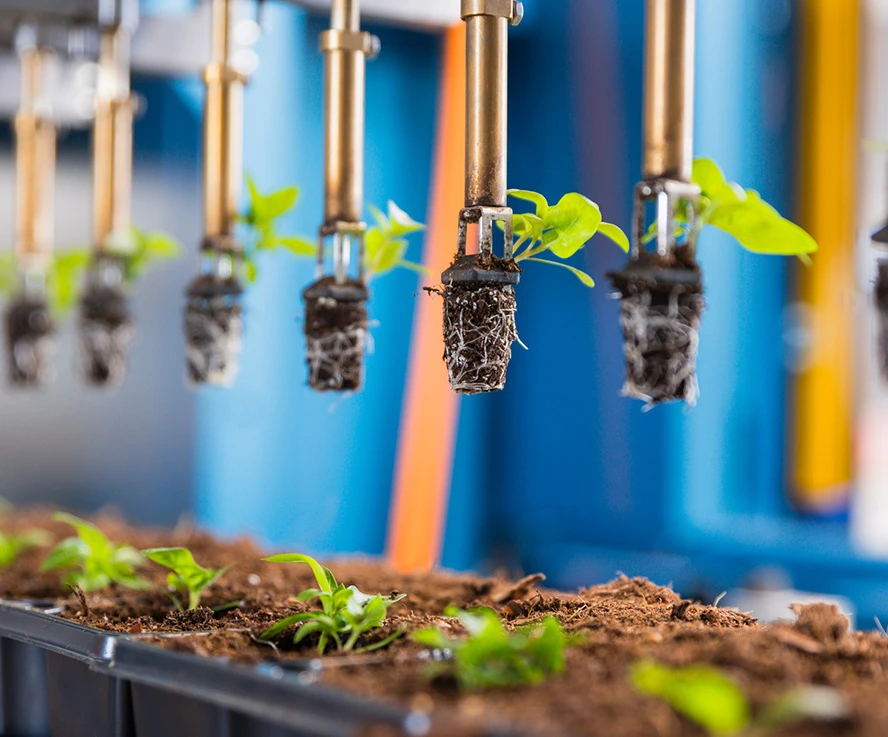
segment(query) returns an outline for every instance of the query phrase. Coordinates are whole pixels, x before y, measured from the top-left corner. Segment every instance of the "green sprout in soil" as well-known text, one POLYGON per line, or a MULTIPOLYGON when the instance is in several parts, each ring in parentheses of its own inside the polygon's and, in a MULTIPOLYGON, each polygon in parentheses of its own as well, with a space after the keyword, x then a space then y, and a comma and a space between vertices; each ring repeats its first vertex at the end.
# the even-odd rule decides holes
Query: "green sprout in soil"
MULTIPOLYGON (((195 610, 199 605, 204 591, 228 571, 233 564, 218 569, 206 568, 197 564, 192 554, 188 549, 181 547, 172 547, 168 548, 155 548, 143 550, 142 554, 150 560, 170 570, 167 579, 167 584, 171 592, 188 592, 188 605, 187 610, 195 610)), ((182 601, 173 593, 169 593, 174 604, 179 611, 185 611, 182 601)))
POLYGON ((46 530, 34 529, 18 534, 8 533, 0 533, 0 567, 7 567, 15 562, 22 553, 31 549, 48 546, 52 540, 52 536, 46 530))
POLYGON ((75 528, 77 535, 63 540, 50 552, 40 568, 45 571, 74 568, 64 576, 62 582, 70 586, 78 586, 85 592, 99 591, 114 583, 131 588, 144 588, 148 583, 136 574, 136 569, 143 564, 144 559, 138 550, 128 545, 112 543, 98 527, 73 515, 58 512, 52 517, 56 521, 68 523, 75 528))
POLYGON ((495 611, 484 608, 468 612, 451 607, 446 610, 447 616, 456 617, 467 632, 467 636, 454 638, 437 628, 427 628, 413 633, 412 639, 425 647, 452 652, 452 660, 431 666, 430 676, 452 675, 462 690, 470 691, 539 683, 551 674, 562 673, 565 668, 565 650, 577 640, 564 632, 559 621, 553 617, 545 617, 541 622, 525 626, 514 632, 507 631, 495 611))
POLYGON ((569 193, 563 196, 557 204, 550 206, 542 194, 526 190, 512 189, 507 192, 513 198, 533 203, 535 207, 535 213, 513 214, 513 228, 516 239, 513 245, 514 258, 516 262, 529 261, 557 266, 570 270, 585 286, 594 287, 594 280, 586 273, 564 262, 579 251, 598 233, 615 242, 625 253, 629 251, 629 239, 618 226, 603 221, 599 206, 580 193, 569 193), (538 257, 546 252, 561 260, 555 261, 538 257))
POLYGON ((640 692, 666 702, 672 709, 700 726, 712 735, 733 735, 741 733, 765 733, 783 725, 804 719, 827 721, 839 720, 848 717, 848 707, 841 695, 832 688, 817 686, 809 686, 790 689, 768 703, 754 716, 752 706, 740 686, 729 676, 717 668, 702 664, 683 666, 670 666, 648 660, 633 663, 629 672, 630 683, 640 692))
POLYGON ((355 647, 362 636, 382 626, 385 620, 388 606, 404 598, 404 594, 391 597, 364 594, 353 586, 346 586, 337 582, 332 572, 307 555, 295 554, 280 554, 263 559, 269 562, 295 562, 309 565, 318 584, 318 588, 309 588, 299 594, 297 599, 304 603, 319 599, 321 610, 300 613, 286 617, 262 633, 261 639, 268 640, 293 625, 300 624, 292 643, 297 644, 310 635, 319 634, 318 651, 322 656, 330 643, 335 644, 337 650, 345 652, 367 652, 384 648, 404 633, 402 628, 380 641, 359 648, 355 647))

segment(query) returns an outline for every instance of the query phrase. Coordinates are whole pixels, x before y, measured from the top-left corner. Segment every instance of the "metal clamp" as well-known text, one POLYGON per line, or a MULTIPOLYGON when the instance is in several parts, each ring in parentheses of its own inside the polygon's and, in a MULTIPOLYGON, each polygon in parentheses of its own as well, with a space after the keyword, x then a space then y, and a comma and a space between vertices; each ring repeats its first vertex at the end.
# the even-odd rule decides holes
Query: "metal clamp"
POLYGON ((524 15, 523 3, 518 0, 462 0, 461 7, 461 16, 463 20, 475 16, 485 16, 506 18, 513 27, 519 25, 524 15))
POLYGON ((368 32, 360 32, 337 29, 329 29, 320 33, 320 52, 327 52, 339 50, 363 53, 368 59, 375 59, 381 51, 381 42, 378 37, 368 32))
POLYGON ((474 206, 462 209, 459 216, 458 248, 457 253, 458 258, 466 257, 468 223, 478 223, 479 254, 486 256, 493 256, 493 222, 498 221, 503 223, 504 233, 504 239, 503 260, 512 260, 513 232, 512 220, 513 212, 511 208, 505 207, 474 206))
POLYGON ((680 211, 684 209, 684 217, 682 221, 688 228, 688 241, 685 245, 690 246, 693 253, 695 245, 697 210, 701 193, 700 187, 695 184, 667 178, 652 180, 646 180, 636 184, 633 225, 632 256, 636 258, 642 249, 642 241, 647 231, 646 224, 646 203, 652 201, 656 202, 656 221, 657 227, 656 238, 658 255, 667 256, 678 245, 676 235, 677 216, 680 211))
POLYGON ((332 258, 333 262, 333 274, 337 284, 344 284, 348 279, 348 272, 351 261, 351 252, 353 243, 357 242, 357 259, 358 263, 357 272, 357 281, 363 281, 364 277, 365 243, 366 222, 349 222, 337 221, 323 224, 319 231, 316 270, 316 278, 321 279, 325 274, 324 263, 325 241, 329 236, 333 238, 332 258))

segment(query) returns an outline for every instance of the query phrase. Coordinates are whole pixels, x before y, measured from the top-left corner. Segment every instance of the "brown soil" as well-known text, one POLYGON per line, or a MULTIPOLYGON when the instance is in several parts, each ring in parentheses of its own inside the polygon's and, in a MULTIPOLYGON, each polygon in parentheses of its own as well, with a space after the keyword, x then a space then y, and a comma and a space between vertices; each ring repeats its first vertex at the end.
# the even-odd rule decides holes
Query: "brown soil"
MULTIPOLYGON (((746 614, 687 601, 671 590, 640 579, 622 578, 572 594, 542 589, 538 575, 519 582, 440 572, 428 575, 403 575, 370 560, 341 560, 330 565, 339 580, 368 592, 406 592, 407 598, 391 607, 385 627, 360 644, 369 644, 402 626, 411 630, 433 624, 458 631, 458 623, 441 615, 448 603, 464 607, 493 606, 512 629, 554 614, 569 631, 581 634, 581 643, 568 651, 566 672, 537 685, 475 694, 460 693, 451 681, 427 678, 428 659, 422 648, 404 636, 386 650, 362 655, 329 655, 317 673, 319 682, 433 714, 438 724, 436 735, 489 735, 491 727, 549 737, 562 735, 616 737, 703 737, 704 732, 660 701, 637 693, 626 679, 627 668, 641 657, 672 664, 710 663, 735 678, 758 710, 789 689, 808 684, 833 686, 847 699, 851 716, 840 722, 800 722, 766 733, 775 737, 881 737, 888 732, 888 638, 877 634, 848 632, 848 622, 830 605, 796 607, 797 621, 763 628, 746 614)), ((184 526, 174 531, 138 530, 106 515, 96 520, 112 538, 140 546, 188 544, 201 564, 217 566, 236 561, 237 565, 205 598, 209 606, 242 599, 241 608, 217 615, 205 607, 191 613, 173 613, 164 592, 117 589, 86 596, 87 614, 74 596, 67 597, 64 616, 96 627, 137 634, 165 648, 245 662, 302 660, 317 657, 311 637, 297 648, 291 644, 293 629, 268 644, 257 641, 259 633, 284 615, 306 608, 294 596, 312 583, 309 569, 304 565, 263 563, 256 545, 247 540, 220 542, 184 526)), ((21 594, 54 588, 52 578, 34 574, 36 556, 28 554, 6 570, 0 569, 0 592, 21 594)), ((47 524, 45 511, 6 515, 0 522, 4 531, 45 527, 60 537, 69 533, 65 525, 47 524)), ((165 575, 162 569, 152 564, 144 572, 160 586, 165 575)), ((374 726, 365 737, 383 737, 392 733, 374 726)))
POLYGON ((22 299, 11 304, 5 314, 7 350, 9 366, 9 381, 14 386, 24 388, 38 388, 47 384, 52 376, 53 333, 54 329, 46 303, 22 299))
POLYGON ((90 386, 120 386, 126 375, 128 353, 133 337, 133 328, 126 297, 121 289, 93 286, 86 293, 81 302, 80 325, 81 358, 83 379, 90 386))
MULTIPOLYGON (((305 332, 307 343, 307 360, 309 371, 308 385, 317 391, 358 391, 363 383, 363 366, 368 320, 366 301, 338 300, 328 296, 313 298, 305 296, 305 332)), ((366 289, 361 281, 350 281, 347 285, 359 290, 366 289)), ((332 286, 334 277, 328 277, 332 286)))

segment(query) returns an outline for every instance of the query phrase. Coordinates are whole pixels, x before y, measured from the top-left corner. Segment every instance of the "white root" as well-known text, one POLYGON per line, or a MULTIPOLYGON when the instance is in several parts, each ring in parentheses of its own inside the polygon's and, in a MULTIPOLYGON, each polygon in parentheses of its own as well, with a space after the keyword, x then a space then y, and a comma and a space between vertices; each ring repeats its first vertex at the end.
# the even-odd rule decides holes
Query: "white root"
POLYGON ((346 330, 334 330, 319 336, 307 335, 306 357, 309 369, 309 383, 313 388, 320 389, 338 390, 348 385, 360 385, 364 353, 368 338, 368 331, 366 325, 360 324, 352 326, 346 330))

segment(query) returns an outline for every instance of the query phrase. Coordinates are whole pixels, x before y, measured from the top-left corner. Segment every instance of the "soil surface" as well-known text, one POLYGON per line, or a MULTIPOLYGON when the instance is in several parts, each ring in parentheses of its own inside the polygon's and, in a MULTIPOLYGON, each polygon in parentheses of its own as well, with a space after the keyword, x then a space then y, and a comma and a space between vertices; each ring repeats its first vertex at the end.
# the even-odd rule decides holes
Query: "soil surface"
MULTIPOLYGON (((306 356, 309 372, 308 385, 317 391, 355 391, 360 389, 363 381, 363 369, 368 320, 366 301, 340 300, 326 297, 305 299, 305 332, 307 344, 306 356)), ((365 288, 362 282, 351 281, 346 284, 360 290, 365 288)))
POLYGON ((627 396, 643 400, 650 406, 668 401, 683 400, 690 405, 695 404, 697 396, 696 365, 700 323, 704 305, 702 279, 699 267, 687 248, 678 248, 666 258, 654 252, 642 251, 623 271, 607 274, 621 297, 621 325, 624 336, 624 352, 626 363, 626 381, 623 392, 627 396))
MULTIPOLYGON (((340 581, 370 593, 407 593, 405 599, 391 606, 385 626, 360 643, 367 646, 403 626, 409 630, 434 625, 459 633, 459 623, 441 614, 447 605, 493 607, 512 629, 553 615, 581 640, 567 652, 567 670, 540 685, 462 694, 450 679, 428 678, 429 654, 405 635, 384 650, 366 654, 325 656, 316 672, 317 682, 433 714, 437 735, 491 735, 493 729, 538 736, 703 737, 705 732, 661 701, 638 693, 626 678, 628 667, 641 658, 672 664, 711 664, 736 680, 758 712, 790 689, 813 684, 833 687, 845 698, 849 714, 839 721, 817 722, 809 720, 754 734, 778 737, 882 737, 888 733, 888 636, 850 632, 847 621, 830 605, 816 604, 787 611, 787 622, 764 628, 746 614, 690 601, 645 579, 624 577, 570 594, 541 588, 541 575, 518 581, 439 572, 428 575, 404 575, 372 560, 341 560, 328 563, 340 581)), ((238 599, 240 608, 217 614, 205 607, 189 613, 175 613, 162 589, 165 571, 148 563, 142 573, 158 586, 155 590, 137 591, 117 588, 86 596, 83 603, 68 595, 63 616, 96 627, 133 634, 167 648, 246 663, 271 660, 285 665, 318 657, 312 637, 293 647, 293 628, 268 643, 258 641, 259 634, 282 616, 316 606, 298 602, 295 595, 313 584, 307 565, 262 563, 260 550, 249 540, 221 542, 184 524, 171 531, 132 528, 111 515, 93 517, 112 539, 143 546, 180 544, 190 546, 200 564, 218 566, 236 561, 235 567, 209 591, 204 603, 213 606, 238 599)), ((36 569, 46 550, 29 552, 0 573, 0 594, 44 597, 58 591, 58 574, 39 574, 36 569)), ((58 539, 69 534, 68 526, 49 522, 47 511, 37 510, 0 517, 0 529, 19 532, 36 527, 47 529, 58 539)), ((386 728, 368 726, 365 737, 393 735, 386 728)))

